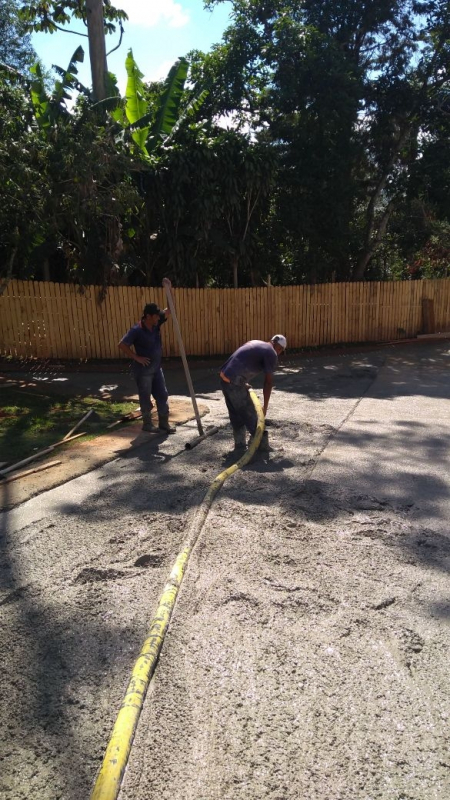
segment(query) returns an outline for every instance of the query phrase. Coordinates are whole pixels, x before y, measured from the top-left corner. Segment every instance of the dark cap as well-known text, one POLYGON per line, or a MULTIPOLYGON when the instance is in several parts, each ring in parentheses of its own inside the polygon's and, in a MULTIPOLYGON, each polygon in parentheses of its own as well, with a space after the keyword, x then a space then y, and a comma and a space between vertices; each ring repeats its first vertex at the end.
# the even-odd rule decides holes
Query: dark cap
POLYGON ((160 309, 156 303, 148 303, 144 308, 143 312, 143 316, 160 314, 161 310, 160 309))

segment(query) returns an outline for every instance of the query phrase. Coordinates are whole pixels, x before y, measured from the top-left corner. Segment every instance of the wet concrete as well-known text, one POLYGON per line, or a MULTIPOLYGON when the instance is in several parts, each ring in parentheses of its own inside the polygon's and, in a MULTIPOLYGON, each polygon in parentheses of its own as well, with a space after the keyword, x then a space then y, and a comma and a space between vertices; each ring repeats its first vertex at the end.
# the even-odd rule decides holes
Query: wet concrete
MULTIPOLYGON (((303 796, 317 800, 441 800, 450 793, 448 765, 450 542, 447 529, 449 385, 447 379, 448 345, 441 343, 421 347, 285 360, 268 411, 273 451, 227 481, 211 511, 189 566, 160 661, 141 717, 120 800, 192 799, 293 800, 303 796)), ((2 536, 1 577, 2 728, 6 733, 0 793, 8 800, 88 797, 135 658, 145 636, 165 580, 183 542, 194 511, 216 474, 230 462, 231 435, 218 386, 211 387, 204 385, 210 412, 204 423, 219 425, 220 432, 189 453, 182 448, 189 429, 75 480, 0 516, 2 536)))

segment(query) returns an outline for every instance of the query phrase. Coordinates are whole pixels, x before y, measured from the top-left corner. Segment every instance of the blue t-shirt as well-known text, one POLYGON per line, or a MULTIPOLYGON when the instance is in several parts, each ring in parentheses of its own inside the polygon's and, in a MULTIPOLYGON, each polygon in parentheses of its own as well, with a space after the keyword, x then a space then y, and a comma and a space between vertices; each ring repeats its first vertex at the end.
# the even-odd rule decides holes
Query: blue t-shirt
POLYGON ((259 373, 271 374, 275 371, 278 361, 277 355, 271 343, 268 343, 261 340, 251 340, 236 350, 225 363, 221 368, 221 372, 234 384, 242 384, 250 380, 259 373))
MULTIPOLYGON (((158 324, 150 330, 144 325, 142 321, 133 326, 125 335, 120 342, 130 346, 134 345, 137 356, 146 357, 151 360, 151 367, 154 369, 160 367, 162 356, 162 345, 160 329, 162 324, 167 321, 165 314, 161 314, 158 324)), ((141 366, 137 362, 133 362, 133 368, 141 366)))

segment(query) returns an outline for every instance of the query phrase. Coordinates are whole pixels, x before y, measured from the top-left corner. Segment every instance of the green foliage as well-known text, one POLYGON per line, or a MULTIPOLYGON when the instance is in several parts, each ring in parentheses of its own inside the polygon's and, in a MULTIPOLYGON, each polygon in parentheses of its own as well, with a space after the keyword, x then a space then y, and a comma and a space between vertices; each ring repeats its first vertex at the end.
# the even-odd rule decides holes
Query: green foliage
MULTIPOLYGON (((130 50, 126 61, 127 83, 125 97, 121 98, 114 75, 108 75, 107 98, 95 104, 90 92, 78 82, 77 65, 83 55, 80 47, 51 88, 39 65, 34 65, 30 80, 9 67, 0 72, 0 268, 3 275, 48 277, 103 284, 122 282, 157 284, 168 271, 178 285, 220 286, 271 283, 291 283, 357 279, 395 279, 447 274, 450 195, 449 6, 436 0, 383 0, 378 3, 272 0, 269 5, 234 0, 232 24, 220 44, 207 54, 196 52, 175 62, 165 81, 146 84, 130 50), (69 111, 67 100, 78 92, 76 106, 69 111)), ((85 11, 73 0, 67 3, 27 4, 24 14, 28 25, 50 31, 85 11)), ((105 4, 106 23, 123 18, 105 4)))
MULTIPOLYGON (((128 78, 126 89, 126 97, 125 112, 128 122, 132 125, 139 122, 145 115, 147 111, 147 105, 145 95, 145 88, 142 79, 143 75, 138 68, 133 56, 131 49, 126 60, 126 69, 128 78)), ((133 130, 132 137, 144 153, 146 153, 146 149, 145 145, 148 133, 148 127, 140 127, 136 130, 133 130)))
POLYGON ((42 174, 45 170, 46 146, 41 140, 33 119, 31 101, 20 85, 14 85, 0 76, 0 185, 1 189, 0 216, 0 261, 3 275, 17 274, 33 247, 39 240, 42 234, 42 217, 44 212, 45 198, 48 188, 42 174))
POLYGON ((84 58, 84 50, 79 46, 70 60, 67 70, 57 68, 62 80, 56 80, 51 94, 48 93, 45 83, 45 78, 39 63, 34 64, 30 70, 33 77, 31 84, 31 95, 35 116, 38 123, 44 130, 48 130, 69 113, 64 101, 71 99, 70 91, 80 86, 76 79, 77 72, 76 63, 83 62, 84 58))
POLYGON ((2 391, 2 415, 0 419, 0 448, 3 458, 14 463, 33 454, 33 451, 44 449, 60 440, 67 434, 69 429, 91 409, 95 412, 95 421, 88 419, 82 429, 90 435, 100 435, 105 432, 107 425, 136 408, 136 403, 107 401, 91 398, 58 398, 41 394, 37 395, 14 388, 5 387, 2 391))
POLYGON ((287 246, 294 281, 362 278, 389 228, 389 215, 407 190, 420 156, 421 143, 434 95, 449 81, 449 5, 432 0, 426 3, 402 2, 359 3, 353 0, 296 3, 276 0, 267 5, 237 1, 233 3, 233 24, 226 33, 223 43, 206 56, 194 53, 194 76, 213 80, 209 106, 213 114, 234 112, 240 122, 250 124, 256 136, 272 143, 278 155, 279 167, 271 222, 274 227, 272 241, 279 240, 277 272, 283 275, 287 246))
POLYGON ((161 137, 169 135, 179 119, 181 102, 185 83, 188 71, 188 63, 186 59, 180 58, 171 68, 164 84, 163 90, 160 101, 160 104, 152 131, 152 139, 156 140, 161 137))
POLYGON ((30 36, 26 31, 26 27, 20 18, 19 13, 19 5, 18 0, 0 0, 0 63, 16 70, 20 73, 26 73, 31 65, 36 59, 36 55, 32 46, 30 36))
MULTIPOLYGON (((24 2, 20 13, 21 19, 26 28, 31 31, 53 33, 59 28, 69 24, 73 18, 86 22, 86 8, 85 3, 78 0, 44 0, 40 2, 24 2)), ((114 33, 116 29, 116 23, 128 19, 125 12, 112 6, 107 0, 103 1, 103 13, 106 33, 114 33)))

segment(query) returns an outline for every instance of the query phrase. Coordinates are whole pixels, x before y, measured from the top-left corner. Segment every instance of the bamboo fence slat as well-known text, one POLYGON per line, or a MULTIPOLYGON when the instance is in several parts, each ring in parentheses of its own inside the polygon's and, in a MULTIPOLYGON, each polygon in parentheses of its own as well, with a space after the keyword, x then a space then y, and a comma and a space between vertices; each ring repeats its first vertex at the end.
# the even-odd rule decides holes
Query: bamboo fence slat
POLYGON ((72 332, 69 324, 68 311, 68 305, 66 301, 66 285, 58 283, 55 285, 55 289, 58 299, 58 303, 60 322, 60 327, 64 342, 65 347, 64 358, 71 358, 72 352, 72 345, 71 338, 72 332))
POLYGON ((80 352, 80 345, 77 327, 76 299, 75 292, 76 288, 72 285, 67 285, 61 284, 64 290, 64 295, 65 305, 67 312, 67 318, 69 330, 70 344, 70 357, 75 359, 80 352))
POLYGON ((50 312, 52 319, 52 345, 51 350, 52 354, 52 358, 58 358, 58 353, 62 355, 63 350, 60 346, 62 334, 60 327, 60 311, 58 305, 58 296, 56 292, 56 284, 51 281, 48 285, 48 292, 50 304, 50 312))
POLYGON ((123 334, 121 331, 120 308, 120 292, 114 292, 111 297, 111 301, 113 321, 113 328, 112 332, 113 340, 113 357, 118 358, 120 352, 118 346, 118 344, 123 334))
POLYGON ((38 319, 36 298, 35 298, 33 282, 27 282, 26 288, 29 298, 29 312, 28 316, 30 331, 30 353, 35 354, 40 358, 41 344, 39 333, 39 324, 38 319))
POLYGON ((75 345, 75 352, 74 357, 76 358, 83 359, 84 348, 82 318, 81 309, 79 305, 79 295, 78 286, 75 285, 71 287, 70 297, 72 308, 72 320, 75 345))
POLYGON ((346 319, 345 332, 345 336, 344 341, 349 342, 353 340, 353 321, 352 317, 353 307, 353 284, 349 283, 346 286, 346 300, 345 315, 346 319))
POLYGON ((326 343, 330 344, 332 340, 332 322, 331 309, 332 291, 333 285, 331 284, 324 285, 325 303, 325 329, 326 343))
POLYGON ((101 358, 101 342, 99 342, 96 333, 95 322, 97 315, 97 305, 96 301, 97 289, 96 285, 90 285, 86 297, 86 305, 87 327, 89 338, 89 345, 92 358, 101 358))
MULTIPOLYGON (((237 289, 174 289, 173 294, 187 355, 228 355, 249 339, 267 340, 276 333, 284 333, 291 349, 337 343, 392 340, 414 336, 423 331, 422 300, 426 298, 434 301, 436 332, 450 331, 450 278, 424 281, 365 282, 237 289)), ((101 299, 101 287, 91 286, 82 288, 50 282, 28 282, 12 280, 0 298, 0 354, 28 358, 116 359, 120 354, 117 344, 127 330, 140 319, 144 305, 153 301, 166 308, 166 298, 162 288, 109 287, 106 296, 101 299)), ((163 349, 166 356, 179 356, 178 345, 170 318, 163 330, 163 349)))
POLYGON ((18 285, 18 281, 15 281, 13 285, 11 285, 11 301, 10 305, 11 315, 11 331, 12 337, 11 339, 12 355, 21 356, 21 335, 20 312, 18 305, 19 301, 18 294, 19 290, 18 285))
POLYGON ((86 354, 88 358, 93 358, 96 351, 92 333, 91 320, 90 322, 89 310, 92 303, 91 299, 92 287, 85 287, 83 294, 81 295, 83 312, 82 311, 83 319, 83 330, 85 342, 86 354))
POLYGON ((119 342, 128 330, 125 309, 125 295, 123 286, 118 286, 116 294, 116 319, 117 323, 116 336, 116 352, 118 358, 125 358, 124 354, 122 354, 118 347, 119 342))
POLYGON ((52 319, 52 345, 51 350, 53 358, 63 357, 64 353, 64 346, 62 342, 63 333, 60 324, 60 317, 59 298, 56 289, 56 284, 51 281, 48 285, 48 289, 50 305, 50 312, 52 319))
POLYGON ((310 295, 311 287, 308 285, 303 286, 304 294, 304 324, 303 328, 304 338, 304 346, 307 347, 311 345, 310 313, 311 304, 310 299, 310 295))
POLYGON ((322 335, 324 344, 329 344, 329 284, 321 284, 322 306, 322 335))
POLYGON ((70 358, 76 357, 77 345, 75 331, 75 316, 73 307, 71 293, 72 295, 73 286, 65 284, 60 284, 61 293, 63 300, 65 315, 65 319, 68 329, 68 334, 70 358))
POLYGON ((203 313, 202 309, 203 305, 203 294, 204 290, 197 290, 200 292, 197 296, 197 304, 195 301, 195 289, 190 289, 191 295, 190 297, 191 307, 195 316, 196 325, 194 330, 196 346, 198 349, 198 355, 204 355, 205 341, 203 322, 203 313))
POLYGON ((355 322, 356 334, 355 332, 356 341, 360 342, 363 340, 362 329, 363 308, 362 304, 363 300, 362 289, 362 283, 358 281, 355 285, 356 292, 355 293, 355 307, 354 311, 355 315, 355 322))
POLYGON ((21 333, 21 345, 22 355, 27 358, 29 355, 29 317, 27 312, 28 298, 25 296, 26 292, 26 285, 24 281, 18 281, 18 288, 19 312, 19 321, 21 333))
POLYGON ((324 286, 318 283, 317 288, 318 312, 318 340, 326 342, 325 335, 325 309, 324 286))

